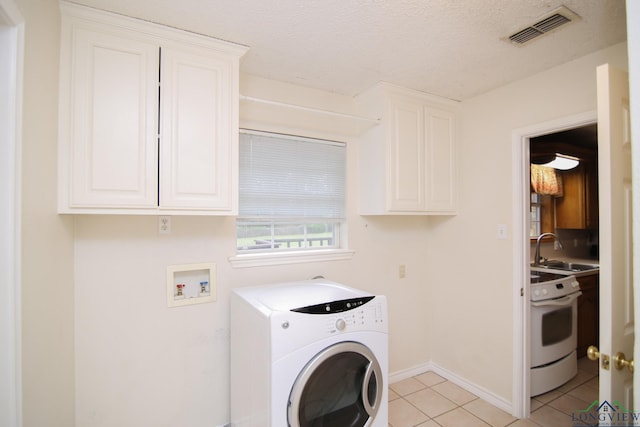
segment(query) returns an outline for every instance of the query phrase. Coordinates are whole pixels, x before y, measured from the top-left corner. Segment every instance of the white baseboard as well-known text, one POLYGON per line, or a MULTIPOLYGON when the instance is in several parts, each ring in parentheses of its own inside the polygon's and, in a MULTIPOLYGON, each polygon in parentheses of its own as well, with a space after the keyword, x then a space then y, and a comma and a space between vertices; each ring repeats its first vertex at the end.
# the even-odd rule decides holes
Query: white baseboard
POLYGON ((430 362, 423 364, 419 365, 403 370, 394 372, 389 374, 389 383, 392 384, 421 374, 429 371, 433 371, 433 364, 430 362))
POLYGON ((419 365, 403 370, 394 372, 389 374, 389 383, 391 384, 431 371, 450 381, 467 391, 475 395, 489 403, 511 414, 513 413, 513 406, 511 402, 500 396, 454 373, 431 362, 419 365))

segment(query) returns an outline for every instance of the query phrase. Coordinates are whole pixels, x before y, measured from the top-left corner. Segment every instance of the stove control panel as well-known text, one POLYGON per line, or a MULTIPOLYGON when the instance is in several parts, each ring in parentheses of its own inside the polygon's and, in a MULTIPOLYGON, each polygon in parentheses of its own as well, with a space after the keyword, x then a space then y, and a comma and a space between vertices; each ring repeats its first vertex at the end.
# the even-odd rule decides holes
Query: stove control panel
POLYGON ((530 295, 531 301, 539 301, 560 298, 574 293, 580 290, 579 283, 574 276, 563 276, 562 278, 531 284, 530 295))

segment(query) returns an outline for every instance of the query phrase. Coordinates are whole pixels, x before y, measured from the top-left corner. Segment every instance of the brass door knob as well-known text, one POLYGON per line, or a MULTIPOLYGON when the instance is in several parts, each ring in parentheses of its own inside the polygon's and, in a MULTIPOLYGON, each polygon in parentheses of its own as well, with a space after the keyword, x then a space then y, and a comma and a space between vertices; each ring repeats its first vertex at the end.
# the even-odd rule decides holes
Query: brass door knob
POLYGON ((587 351, 587 355, 588 359, 594 361, 599 359, 600 355, 598 348, 595 346, 592 345, 588 347, 587 351))
POLYGON ((609 355, 601 354, 596 346, 590 345, 587 350, 587 357, 591 360, 595 361, 596 360, 601 359, 601 363, 603 370, 610 370, 610 359, 609 355))
POLYGON ((634 369, 634 361, 633 359, 629 360, 626 360, 624 353, 620 352, 619 352, 613 357, 614 362, 614 366, 615 366, 617 370, 621 370, 625 368, 626 367, 633 375, 634 369))

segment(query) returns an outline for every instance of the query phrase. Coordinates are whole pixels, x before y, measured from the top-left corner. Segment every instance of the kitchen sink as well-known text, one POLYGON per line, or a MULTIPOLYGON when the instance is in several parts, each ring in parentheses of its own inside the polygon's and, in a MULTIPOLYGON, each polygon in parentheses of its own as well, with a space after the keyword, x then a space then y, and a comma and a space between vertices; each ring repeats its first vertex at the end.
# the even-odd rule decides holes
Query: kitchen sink
POLYGON ((595 270, 599 269, 599 265, 595 264, 590 264, 578 263, 556 260, 548 260, 535 267, 533 263, 530 265, 533 267, 547 269, 568 271, 575 272, 579 272, 586 271, 595 270))

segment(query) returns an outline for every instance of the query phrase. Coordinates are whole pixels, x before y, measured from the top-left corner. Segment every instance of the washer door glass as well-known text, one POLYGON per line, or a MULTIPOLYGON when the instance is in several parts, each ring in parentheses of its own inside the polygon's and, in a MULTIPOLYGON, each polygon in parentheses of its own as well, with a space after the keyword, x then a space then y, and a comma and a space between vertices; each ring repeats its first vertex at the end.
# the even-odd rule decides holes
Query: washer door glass
POLYGON ((305 367, 296 380, 290 395, 288 413, 289 427, 318 427, 322 426, 359 427, 370 425, 378 410, 383 393, 382 375, 379 363, 371 351, 364 345, 353 342, 342 342, 327 348, 314 357, 305 367))

